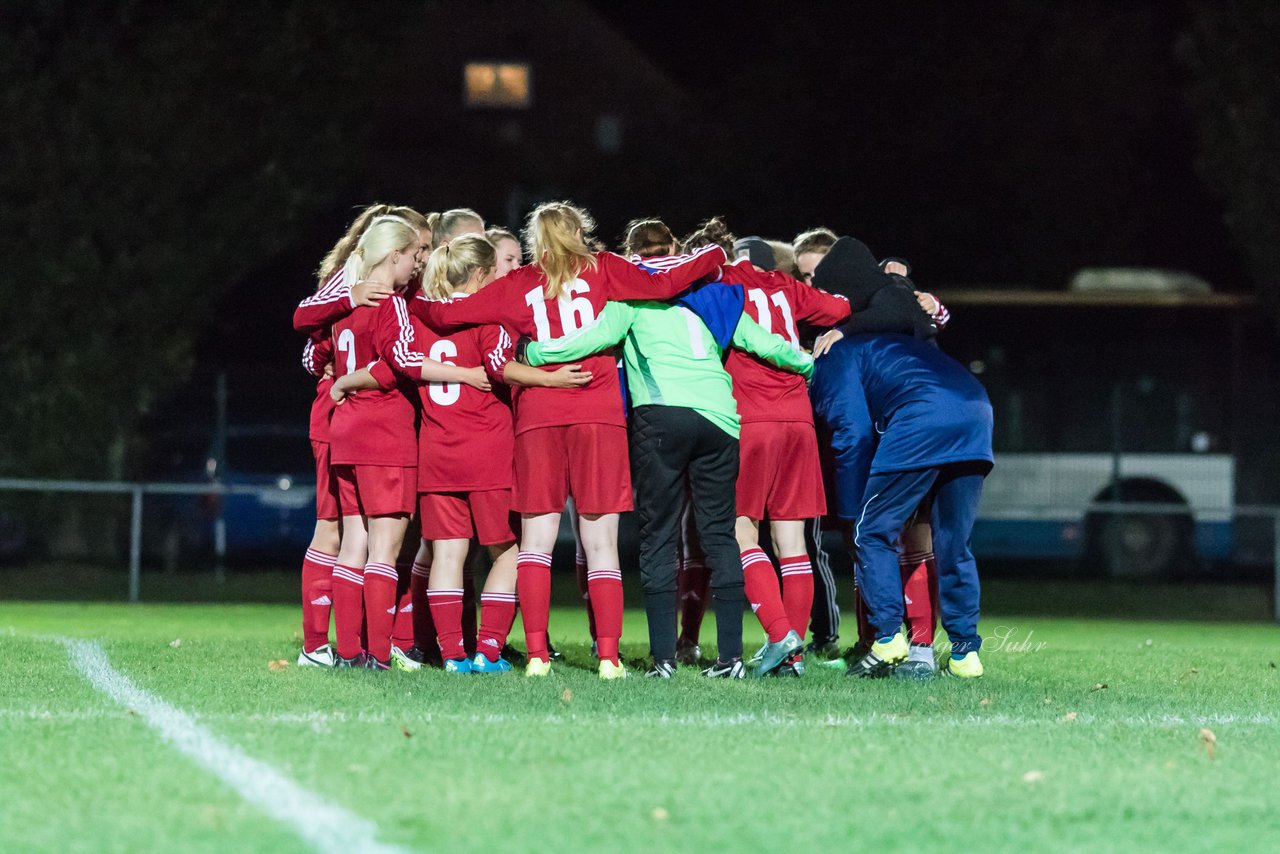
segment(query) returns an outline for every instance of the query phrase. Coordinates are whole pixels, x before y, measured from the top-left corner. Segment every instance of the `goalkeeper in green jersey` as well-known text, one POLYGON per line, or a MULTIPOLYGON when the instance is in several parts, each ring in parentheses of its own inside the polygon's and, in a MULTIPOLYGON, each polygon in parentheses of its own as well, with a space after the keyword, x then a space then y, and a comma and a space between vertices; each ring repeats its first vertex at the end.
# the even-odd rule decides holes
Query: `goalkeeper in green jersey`
MULTIPOLYGON (((715 283, 703 286, 692 304, 712 307, 700 316, 685 305, 650 301, 609 302, 594 323, 561 338, 538 342, 521 341, 518 358, 533 366, 569 362, 622 343, 630 403, 630 455, 641 541, 640 560, 653 664, 647 675, 666 679, 674 673, 676 636, 676 542, 686 477, 691 491, 693 512, 711 576, 711 587, 718 632, 718 661, 703 674, 715 677, 740 678, 746 673, 742 664, 743 573, 734 532, 739 423, 730 377, 722 365, 725 346, 739 348, 784 369, 811 376, 813 359, 742 314, 742 289, 715 283), (704 316, 721 332, 714 336, 704 316)), ((764 664, 792 653, 787 638, 769 646, 764 664)))

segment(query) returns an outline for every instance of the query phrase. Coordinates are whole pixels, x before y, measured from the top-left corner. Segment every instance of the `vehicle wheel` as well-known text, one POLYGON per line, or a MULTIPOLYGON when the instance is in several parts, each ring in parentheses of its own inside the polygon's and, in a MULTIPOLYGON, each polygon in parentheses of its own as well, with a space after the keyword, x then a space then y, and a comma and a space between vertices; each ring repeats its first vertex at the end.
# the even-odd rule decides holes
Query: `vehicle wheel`
POLYGON ((1116 513, 1107 515, 1099 520, 1098 531, 1100 557, 1105 561, 1109 577, 1116 579, 1137 580, 1165 579, 1172 577, 1187 558, 1190 547, 1190 517, 1172 514, 1134 513, 1116 513))

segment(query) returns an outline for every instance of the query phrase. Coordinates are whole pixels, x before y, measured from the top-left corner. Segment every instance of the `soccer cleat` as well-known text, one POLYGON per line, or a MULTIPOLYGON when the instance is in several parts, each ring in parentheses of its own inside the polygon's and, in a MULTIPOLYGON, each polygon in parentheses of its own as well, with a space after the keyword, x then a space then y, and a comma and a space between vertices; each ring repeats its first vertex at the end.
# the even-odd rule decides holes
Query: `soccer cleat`
POLYGON ((500 657, 517 666, 523 666, 526 662, 527 658, 524 652, 516 648, 509 643, 503 646, 500 652, 500 657))
POLYGON ((550 675, 552 670, 550 661, 537 658, 530 658, 525 667, 525 677, 542 677, 550 675))
POLYGON ((297 662, 298 667, 335 667, 335 656, 329 644, 325 644, 312 651, 301 650, 297 662))
POLYGON ((563 656, 555 647, 548 637, 547 644, 547 651, 550 660, 557 661, 562 660, 563 656))
POLYGON ((800 677, 804 675, 805 671, 805 665, 803 659, 803 653, 797 653, 781 665, 774 673, 775 676, 782 677, 800 677))
POLYGON ((760 654, 759 662, 756 671, 756 676, 761 677, 768 675, 778 669, 784 662, 789 660, 803 649, 803 642, 795 631, 791 630, 783 638, 776 642, 766 643, 760 654))
POLYGON ((437 667, 438 668, 443 666, 443 660, 437 647, 425 650, 415 644, 408 649, 404 651, 404 655, 410 660, 425 666, 437 667))
POLYGON ((766 643, 759 648, 746 662, 748 666, 755 666, 761 661, 768 646, 767 640, 766 643))
POLYGON ((391 649, 391 664, 395 669, 408 672, 413 672, 421 670, 423 666, 421 662, 415 660, 405 651, 393 645, 391 649))
POLYGON ((727 662, 717 659, 711 666, 701 671, 702 676, 710 678, 739 679, 745 678, 746 670, 741 658, 735 658, 727 662))
POLYGON ((978 678, 984 674, 984 669, 976 651, 972 651, 959 658, 952 656, 949 661, 942 669, 943 675, 965 678, 978 678))
POLYGON ((366 659, 368 654, 362 651, 350 658, 344 658, 340 656, 335 656, 334 667, 340 669, 365 669, 367 666, 366 659))
POLYGON ((921 681, 931 679, 936 675, 934 667, 928 662, 913 660, 909 660, 895 667, 892 675, 897 679, 921 681))
POLYGON ((450 659, 445 661, 443 668, 446 673, 469 674, 473 672, 471 659, 462 658, 460 659, 450 659))
POLYGON ((378 659, 373 655, 364 651, 362 664, 358 666, 371 670, 378 671, 389 671, 391 668, 390 660, 384 662, 378 659))
POLYGON ((861 678, 881 678, 889 676, 893 667, 906 659, 909 652, 909 646, 902 632, 900 631, 893 636, 875 641, 865 655, 849 666, 845 675, 861 678))
POLYGON ((698 644, 682 638, 678 640, 676 652, 676 661, 680 664, 695 666, 700 662, 701 656, 701 649, 698 644))
POLYGON ((646 678, 665 679, 669 679, 674 676, 676 669, 676 662, 669 660, 655 660, 654 664, 645 674, 646 678))
POLYGON ((624 665, 620 663, 616 664, 608 659, 603 659, 599 661, 598 672, 599 678, 605 681, 625 678, 629 675, 624 665))
POLYGON ((806 655, 812 656, 823 661, 831 661, 841 659, 841 653, 839 645, 837 641, 833 640, 820 643, 815 640, 807 644, 804 651, 806 655))
POLYGON ((475 657, 471 660, 471 672, 483 674, 504 673, 512 670, 512 664, 505 659, 500 657, 493 661, 489 661, 484 654, 478 652, 475 657))

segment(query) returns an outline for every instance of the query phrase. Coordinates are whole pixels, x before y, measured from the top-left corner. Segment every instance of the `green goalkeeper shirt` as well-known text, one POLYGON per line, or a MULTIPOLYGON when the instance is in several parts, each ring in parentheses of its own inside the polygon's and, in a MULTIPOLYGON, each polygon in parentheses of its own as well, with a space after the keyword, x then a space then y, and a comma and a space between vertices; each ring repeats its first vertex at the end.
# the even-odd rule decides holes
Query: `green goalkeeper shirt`
MULTIPOLYGON (((736 439, 739 435, 739 421, 730 376, 723 366, 723 353, 709 329, 697 315, 685 307, 657 301, 609 302, 593 323, 558 339, 529 343, 525 357, 531 366, 572 362, 622 342, 628 387, 632 406, 655 405, 693 408, 736 439)), ((794 348, 780 336, 770 334, 744 313, 736 327, 730 344, 778 367, 812 377, 813 357, 794 348)))

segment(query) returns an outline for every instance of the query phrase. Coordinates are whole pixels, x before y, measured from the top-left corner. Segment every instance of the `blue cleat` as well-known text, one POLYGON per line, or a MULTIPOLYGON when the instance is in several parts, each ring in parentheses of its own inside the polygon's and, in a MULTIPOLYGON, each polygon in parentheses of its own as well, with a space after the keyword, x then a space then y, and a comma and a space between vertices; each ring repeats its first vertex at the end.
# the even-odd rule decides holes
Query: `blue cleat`
POLYGON ((472 661, 466 658, 460 659, 450 659, 445 661, 443 669, 446 673, 469 674, 473 672, 472 661))
POLYGON ((512 670, 512 664, 505 659, 500 657, 493 661, 489 661, 484 654, 478 652, 470 663, 471 673, 485 674, 504 673, 512 670))
POLYGON ((792 629, 779 641, 765 644, 761 649, 755 675, 761 677, 771 674, 798 653, 802 652, 804 644, 796 632, 792 629))

